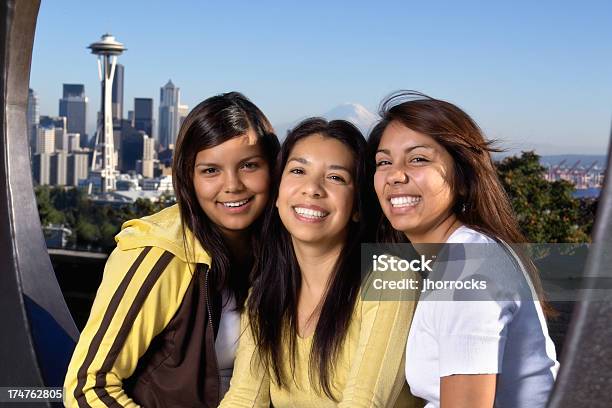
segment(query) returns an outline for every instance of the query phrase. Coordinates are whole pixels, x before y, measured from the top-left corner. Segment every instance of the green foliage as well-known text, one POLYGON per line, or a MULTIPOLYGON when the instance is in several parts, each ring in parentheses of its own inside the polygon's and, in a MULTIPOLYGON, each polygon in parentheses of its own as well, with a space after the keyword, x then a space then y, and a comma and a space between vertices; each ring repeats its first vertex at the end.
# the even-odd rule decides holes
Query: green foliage
POLYGON ((35 196, 36 194, 37 205, 42 225, 61 224, 65 222, 65 218, 64 214, 56 209, 52 200, 50 188, 47 186, 43 186, 36 189, 35 196))
MULTIPOLYGON (((510 198, 521 228, 529 242, 588 242, 593 226, 598 199, 578 199, 571 196, 575 188, 567 181, 548 182, 544 177, 545 169, 539 162, 539 156, 532 152, 523 152, 521 156, 508 157, 497 164, 498 174, 510 198)), ((63 224, 74 232, 69 238, 69 244, 101 247, 106 251, 112 250, 115 245, 114 236, 118 233, 124 221, 152 214, 174 203, 173 197, 162 196, 159 202, 153 204, 150 200, 139 199, 133 204, 115 208, 108 205, 94 204, 83 190, 58 187, 38 186, 35 191, 39 213, 42 225, 63 224)))
POLYGON ((88 245, 97 244, 100 238, 100 231, 96 225, 80 217, 77 222, 74 230, 76 233, 77 238, 77 242, 88 245))
POLYGON ((549 182, 544 177, 546 169, 539 162, 539 156, 533 152, 523 152, 520 157, 515 156, 506 158, 497 164, 498 174, 510 198, 521 228, 529 242, 548 242, 552 243, 569 242, 588 242, 594 218, 596 205, 586 206, 578 199, 572 196, 574 189, 572 184, 564 180, 549 182))
POLYGON ((158 203, 153 203, 149 200, 139 199, 132 205, 126 205, 116 208, 109 205, 101 205, 93 203, 84 191, 77 189, 67 189, 60 187, 39 186, 35 188, 35 193, 42 226, 53 224, 62 224, 74 232, 68 239, 69 245, 99 248, 105 251, 109 252, 116 246, 114 238, 119 231, 122 224, 127 220, 150 215, 174 203, 173 199, 166 197, 158 203))

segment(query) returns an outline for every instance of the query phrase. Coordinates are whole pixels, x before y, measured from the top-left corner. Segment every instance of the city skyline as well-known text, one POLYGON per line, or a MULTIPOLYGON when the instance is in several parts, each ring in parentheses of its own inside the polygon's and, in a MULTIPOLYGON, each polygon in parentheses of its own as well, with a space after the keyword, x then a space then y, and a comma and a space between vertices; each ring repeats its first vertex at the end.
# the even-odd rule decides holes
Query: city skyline
POLYGON ((604 17, 612 11, 610 4, 597 3, 590 6, 518 3, 510 5, 476 5, 471 2, 438 6, 392 4, 381 6, 352 2, 350 7, 316 4, 302 6, 281 4, 264 7, 242 2, 230 10, 221 5, 185 1, 172 4, 153 2, 109 3, 109 12, 69 0, 41 4, 32 63, 31 87, 38 94, 40 115, 56 116, 63 84, 84 84, 88 100, 88 132, 91 136, 100 103, 95 61, 84 47, 108 30, 129 48, 120 61, 125 67, 124 116, 133 108, 134 98, 153 98, 155 117, 159 108, 158 90, 170 79, 181 89, 181 101, 192 107, 207 96, 235 89, 243 92, 262 108, 276 127, 306 116, 321 115, 344 103, 358 103, 374 113, 381 98, 395 89, 415 89, 458 104, 476 119, 489 138, 500 139, 505 147, 518 148, 532 144, 540 154, 576 153, 597 154, 606 153, 612 114, 612 55, 609 42, 612 32, 604 17), (70 21, 59 29, 58 21, 70 21))

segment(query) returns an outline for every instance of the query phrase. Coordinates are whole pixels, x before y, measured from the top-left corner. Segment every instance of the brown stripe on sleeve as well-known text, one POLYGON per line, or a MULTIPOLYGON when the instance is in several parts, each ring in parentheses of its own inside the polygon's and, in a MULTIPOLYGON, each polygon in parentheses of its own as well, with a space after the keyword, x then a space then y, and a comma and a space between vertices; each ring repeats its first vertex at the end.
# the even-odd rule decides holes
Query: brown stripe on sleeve
POLYGON ((109 407, 122 407, 106 390, 106 375, 112 367, 120 352, 145 301, 151 290, 163 272, 174 256, 171 252, 165 251, 161 256, 149 273, 138 292, 125 317, 125 318, 101 367, 96 374, 96 381, 94 389, 99 398, 109 407))
POLYGON ((86 397, 83 390, 87 380, 87 371, 94 359, 97 351, 103 339, 123 297, 132 278, 146 256, 150 251, 152 247, 145 247, 140 253, 128 271, 113 295, 98 329, 90 344, 87 354, 82 364, 77 373, 78 380, 74 395, 80 408, 91 408, 87 401, 86 397))

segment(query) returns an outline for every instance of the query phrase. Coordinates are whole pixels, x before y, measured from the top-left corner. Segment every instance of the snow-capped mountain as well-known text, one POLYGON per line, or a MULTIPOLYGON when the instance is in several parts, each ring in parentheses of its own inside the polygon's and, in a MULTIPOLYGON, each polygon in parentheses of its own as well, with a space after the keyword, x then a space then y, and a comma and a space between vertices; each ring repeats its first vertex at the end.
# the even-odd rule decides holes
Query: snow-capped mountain
MULTIPOLYGON (((345 103, 334 108, 325 113, 313 115, 311 116, 319 116, 329 120, 334 120, 341 119, 349 121, 359 128, 366 138, 369 131, 378 119, 378 116, 370 112, 362 105, 355 103, 345 103)), ((306 118, 306 116, 289 123, 280 124, 275 126, 275 129, 280 140, 284 140, 288 131, 298 124, 302 120, 306 118)))
POLYGON ((337 107, 322 115, 325 119, 330 120, 341 119, 349 121, 359 128, 364 134, 366 137, 372 126, 378 121, 378 116, 370 112, 362 105, 354 103, 347 103, 337 107))

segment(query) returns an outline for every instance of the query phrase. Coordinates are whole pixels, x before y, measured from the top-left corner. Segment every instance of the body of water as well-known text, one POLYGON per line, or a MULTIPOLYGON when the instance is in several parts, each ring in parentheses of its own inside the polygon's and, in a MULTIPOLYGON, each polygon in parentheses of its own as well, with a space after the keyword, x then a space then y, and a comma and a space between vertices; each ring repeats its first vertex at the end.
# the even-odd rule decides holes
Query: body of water
POLYGON ((601 192, 601 188, 588 188, 586 189, 576 189, 572 195, 576 198, 598 198, 601 192))

